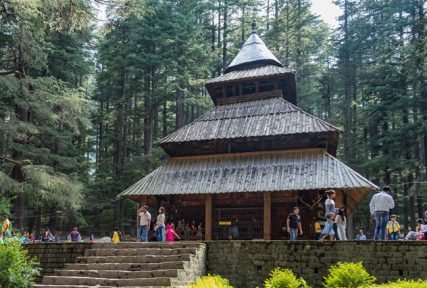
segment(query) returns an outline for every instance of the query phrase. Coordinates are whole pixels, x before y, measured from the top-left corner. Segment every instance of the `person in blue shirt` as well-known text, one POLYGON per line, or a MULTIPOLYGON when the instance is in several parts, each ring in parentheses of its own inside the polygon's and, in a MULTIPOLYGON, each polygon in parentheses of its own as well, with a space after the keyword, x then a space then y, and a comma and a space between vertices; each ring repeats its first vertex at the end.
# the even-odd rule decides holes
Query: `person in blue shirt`
POLYGON ((364 234, 362 229, 359 229, 359 231, 356 237, 356 240, 367 240, 367 238, 364 234))

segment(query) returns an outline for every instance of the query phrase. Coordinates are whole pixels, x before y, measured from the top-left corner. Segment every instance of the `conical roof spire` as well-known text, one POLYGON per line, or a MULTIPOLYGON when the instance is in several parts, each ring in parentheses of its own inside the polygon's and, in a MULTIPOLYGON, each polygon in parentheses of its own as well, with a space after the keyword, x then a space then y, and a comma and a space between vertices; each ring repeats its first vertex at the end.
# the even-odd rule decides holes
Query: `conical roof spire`
POLYGON ((257 35, 256 28, 256 22, 255 19, 252 23, 252 27, 253 31, 249 37, 246 41, 237 55, 226 69, 223 74, 233 71, 237 70, 241 70, 257 65, 272 65, 280 67, 284 67, 281 63, 272 53, 267 47, 261 38, 257 35))

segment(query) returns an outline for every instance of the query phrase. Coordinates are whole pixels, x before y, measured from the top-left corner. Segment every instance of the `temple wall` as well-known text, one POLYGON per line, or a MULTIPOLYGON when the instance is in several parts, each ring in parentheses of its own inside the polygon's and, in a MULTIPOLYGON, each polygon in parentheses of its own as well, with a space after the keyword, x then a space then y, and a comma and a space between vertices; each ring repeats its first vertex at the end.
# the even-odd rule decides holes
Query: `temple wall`
POLYGON ((329 266, 341 261, 357 262, 362 261, 369 272, 381 282, 391 281, 401 278, 409 279, 427 277, 427 241, 415 241, 411 242, 403 241, 388 242, 362 241, 335 241, 331 242, 301 241, 210 241, 207 246, 207 272, 211 274, 218 274, 228 278, 233 286, 237 288, 263 287, 263 282, 274 267, 285 267, 290 268, 297 274, 302 277, 313 287, 321 287, 322 279, 326 274, 329 266))

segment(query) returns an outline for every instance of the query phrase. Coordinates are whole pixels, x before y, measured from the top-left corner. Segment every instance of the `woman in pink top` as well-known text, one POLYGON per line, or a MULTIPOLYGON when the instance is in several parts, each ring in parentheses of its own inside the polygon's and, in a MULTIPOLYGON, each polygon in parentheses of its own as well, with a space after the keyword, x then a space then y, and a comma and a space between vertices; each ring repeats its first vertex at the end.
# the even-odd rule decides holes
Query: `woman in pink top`
POLYGON ((174 242, 174 238, 175 236, 179 239, 180 239, 179 235, 174 231, 171 225, 172 224, 167 224, 166 237, 166 241, 170 243, 174 242))

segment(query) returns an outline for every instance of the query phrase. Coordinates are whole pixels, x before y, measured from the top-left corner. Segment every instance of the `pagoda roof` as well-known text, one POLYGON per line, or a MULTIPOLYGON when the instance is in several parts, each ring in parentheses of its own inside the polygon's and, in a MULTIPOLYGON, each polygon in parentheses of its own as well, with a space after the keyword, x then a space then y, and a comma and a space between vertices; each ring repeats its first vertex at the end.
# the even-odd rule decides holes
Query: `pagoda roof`
POLYGON ((189 124, 172 133, 158 141, 159 144, 187 142, 226 139, 256 137, 286 135, 309 133, 317 133, 334 132, 338 133, 340 129, 304 111, 280 97, 244 102, 215 106, 213 109, 189 124))
POLYGON ((262 39, 258 36, 254 30, 244 44, 239 52, 227 68, 225 69, 224 74, 237 70, 239 70, 256 65, 271 65, 280 67, 284 67, 281 63, 266 46, 262 39))
POLYGON ((273 151, 267 152, 225 154, 217 155, 208 155, 185 157, 172 157, 169 161, 152 172, 118 195, 118 197, 131 197, 144 195, 210 194, 225 193, 252 192, 320 190, 325 189, 343 189, 353 191, 348 195, 359 202, 372 190, 378 187, 323 150, 319 149, 303 149, 301 150, 273 151))
POLYGON ((206 82, 206 86, 217 83, 222 83, 231 82, 239 80, 248 80, 261 77, 269 77, 280 76, 290 74, 294 74, 294 71, 281 67, 270 65, 262 66, 249 68, 244 70, 238 70, 227 73, 215 78, 210 79, 206 82))

